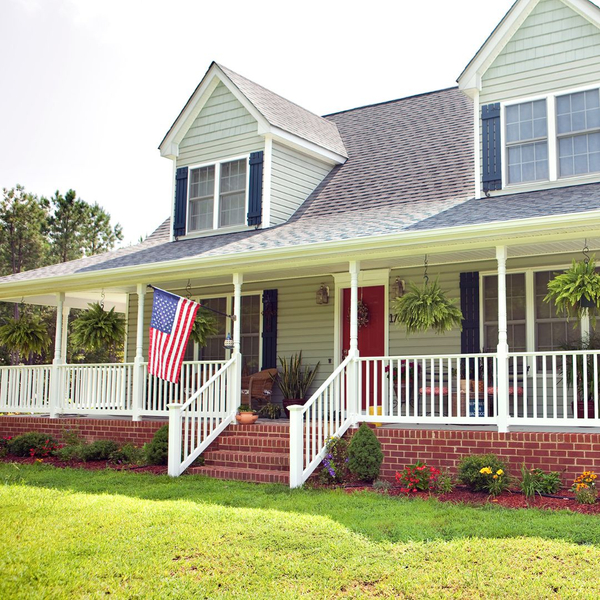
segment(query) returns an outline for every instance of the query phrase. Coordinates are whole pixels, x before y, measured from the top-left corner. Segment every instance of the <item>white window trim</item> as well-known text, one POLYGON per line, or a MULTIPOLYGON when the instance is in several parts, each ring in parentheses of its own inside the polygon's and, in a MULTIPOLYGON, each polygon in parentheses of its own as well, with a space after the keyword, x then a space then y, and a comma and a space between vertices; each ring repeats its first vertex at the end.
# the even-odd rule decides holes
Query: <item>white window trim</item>
MULTIPOLYGON (((234 297, 233 293, 217 293, 215 294, 208 294, 196 295, 191 299, 198 303, 202 300, 206 300, 222 298, 226 299, 226 312, 233 315, 233 305, 234 297)), ((259 329, 258 333, 259 341, 259 370, 262 370, 263 330, 262 308, 259 313, 259 329)), ((259 300, 259 305, 262 307, 262 297, 264 290, 258 291, 246 291, 241 294, 242 297, 254 296, 258 296, 259 300)), ((231 318, 226 318, 225 337, 228 333, 233 337, 233 322, 231 318)), ((194 344, 194 360, 198 360, 199 352, 198 344, 194 344)))
POLYGON ((523 191, 538 189, 559 182, 566 186, 575 183, 585 183, 598 180, 600 176, 600 171, 583 174, 559 177, 558 161, 558 142, 556 122, 556 97, 598 89, 600 89, 600 81, 590 85, 553 91, 549 93, 527 96, 500 102, 500 114, 502 181, 502 190, 512 193, 517 189, 523 191), (511 106, 546 99, 547 117, 547 135, 549 176, 548 180, 540 180, 508 184, 508 172, 506 132, 506 107, 511 106))
MULTIPOLYGON (((524 268, 514 268, 506 270, 506 274, 525 274, 526 328, 526 352, 536 352, 535 325, 536 327, 535 310, 535 273, 542 272, 554 271, 558 272, 567 270, 570 266, 570 264, 552 265, 546 267, 524 268)), ((484 348, 484 330, 485 326, 484 319, 484 288, 483 279, 487 276, 498 276, 497 271, 492 270, 488 271, 481 271, 479 274, 479 294, 480 316, 479 322, 480 332, 480 342, 481 348, 484 348)), ((589 316, 584 316, 581 321, 581 337, 590 333, 590 321, 589 316)))
POLYGON ((202 237, 208 235, 212 235, 216 232, 231 232, 247 230, 253 228, 247 225, 247 215, 249 208, 249 179, 250 175, 249 154, 230 157, 221 160, 188 165, 188 175, 186 195, 186 236, 195 237, 202 237), (244 223, 242 224, 224 227, 219 227, 220 211, 220 187, 221 165, 245 159, 246 165, 245 200, 244 205, 244 223), (213 199, 213 225, 212 229, 192 230, 189 229, 190 220, 189 216, 190 202, 190 197, 191 175, 192 170, 204 168, 214 166, 215 174, 215 181, 213 199))

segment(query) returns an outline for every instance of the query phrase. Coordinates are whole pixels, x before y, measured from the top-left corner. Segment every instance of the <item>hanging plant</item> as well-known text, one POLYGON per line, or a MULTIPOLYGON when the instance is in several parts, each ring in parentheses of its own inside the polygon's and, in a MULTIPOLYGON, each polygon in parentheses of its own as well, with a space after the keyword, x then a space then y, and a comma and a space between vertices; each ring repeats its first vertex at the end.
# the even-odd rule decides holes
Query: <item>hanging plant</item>
MULTIPOLYGON (((596 272, 595 255, 588 259, 577 261, 573 260, 571 267, 562 273, 556 275, 548 284, 548 293, 543 300, 548 303, 553 302, 556 307, 557 314, 561 315, 566 313, 568 317, 575 317, 579 320, 588 313, 590 307, 597 307, 600 302, 600 274, 596 272)), ((596 325, 596 313, 590 313, 592 324, 596 325)), ((578 326, 576 321, 574 327, 578 326)))
POLYGON ((201 347, 205 347, 207 344, 207 337, 218 333, 216 320, 207 311, 200 308, 197 312, 193 327, 190 335, 190 339, 201 347))
POLYGON ((447 298, 445 294, 440 288, 437 280, 432 283, 426 280, 421 289, 412 283, 409 291, 392 302, 392 314, 397 317, 396 322, 406 325, 407 335, 432 330, 437 334, 442 334, 456 327, 462 328, 463 315, 460 309, 455 304, 455 300, 447 298))
POLYGON ((19 319, 9 318, 5 325, 0 327, 0 344, 4 345, 12 352, 16 352, 23 357, 27 359, 33 354, 39 354, 48 348, 51 343, 51 339, 47 332, 47 326, 36 317, 34 317, 22 314, 19 319))
POLYGON ((73 322, 73 330, 72 337, 75 345, 88 350, 98 350, 109 347, 113 363, 117 346, 124 343, 125 329, 125 319, 123 315, 115 312, 114 307, 106 312, 100 303, 88 304, 89 308, 81 312, 80 316, 73 322))
MULTIPOLYGON (((364 326, 368 325, 370 318, 370 314, 368 306, 361 300, 359 300, 357 306, 357 320, 359 329, 364 326)), ((351 321, 351 309, 349 309, 348 314, 348 321, 351 321)))

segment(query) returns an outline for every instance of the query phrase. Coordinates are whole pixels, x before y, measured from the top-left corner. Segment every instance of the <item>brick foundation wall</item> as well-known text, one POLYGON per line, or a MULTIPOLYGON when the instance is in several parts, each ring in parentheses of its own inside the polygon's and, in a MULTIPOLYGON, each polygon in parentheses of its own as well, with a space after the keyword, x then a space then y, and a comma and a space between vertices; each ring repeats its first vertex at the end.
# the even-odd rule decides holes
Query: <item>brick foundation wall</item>
POLYGON ((33 431, 39 432, 51 435, 60 441, 64 430, 76 430, 82 438, 89 442, 99 439, 109 439, 121 443, 132 443, 138 447, 150 441, 158 428, 167 423, 167 421, 138 421, 134 422, 129 419, 102 419, 80 418, 64 418, 52 419, 45 417, 0 416, 0 436, 14 436, 33 431))
POLYGON ((494 453, 507 463, 511 473, 516 476, 520 476, 520 468, 523 460, 528 467, 563 472, 563 483, 568 486, 578 474, 585 470, 600 472, 600 433, 574 433, 518 432, 500 433, 488 431, 394 429, 393 429, 376 428, 375 432, 382 445, 384 456, 381 477, 393 481, 396 472, 418 460, 425 461, 431 466, 449 468, 451 473, 455 473, 460 460, 464 455, 494 453))

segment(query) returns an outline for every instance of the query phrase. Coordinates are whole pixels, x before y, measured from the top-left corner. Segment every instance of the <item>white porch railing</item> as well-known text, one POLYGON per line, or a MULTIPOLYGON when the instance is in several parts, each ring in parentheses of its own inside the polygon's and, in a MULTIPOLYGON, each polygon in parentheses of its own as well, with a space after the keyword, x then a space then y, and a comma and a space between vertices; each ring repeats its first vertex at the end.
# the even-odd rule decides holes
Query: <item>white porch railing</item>
POLYGON ((98 364, 64 365, 57 366, 60 375, 56 413, 86 414, 107 413, 128 415, 133 413, 133 362, 122 364, 98 364))
POLYGON ((193 394, 219 371, 227 361, 190 361, 183 363, 179 381, 176 385, 147 373, 147 363, 143 363, 145 378, 145 383, 142 390, 142 402, 141 415, 152 416, 169 415, 168 404, 178 403, 183 404, 193 394))
POLYGON ((0 367, 0 412, 25 412, 32 413, 49 412, 51 376, 52 365, 37 365, 35 366, 12 366, 0 367))
POLYGON ((303 406, 289 406, 290 416, 290 487, 297 487, 303 484, 324 458, 328 439, 335 436, 340 438, 354 421, 354 415, 351 409, 356 400, 355 389, 351 384, 356 363, 350 354, 335 370, 303 406))
POLYGON ((235 421, 236 412, 240 402, 241 355, 237 354, 224 364, 183 404, 175 403, 169 404, 169 432, 168 473, 172 476, 178 476, 189 467, 229 424, 235 421))

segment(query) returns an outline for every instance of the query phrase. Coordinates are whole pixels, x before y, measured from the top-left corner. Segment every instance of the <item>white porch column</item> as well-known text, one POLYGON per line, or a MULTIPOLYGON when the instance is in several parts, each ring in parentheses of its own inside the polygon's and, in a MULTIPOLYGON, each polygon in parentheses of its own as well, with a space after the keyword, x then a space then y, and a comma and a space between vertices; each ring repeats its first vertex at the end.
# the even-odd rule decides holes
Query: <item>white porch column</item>
MULTIPOLYGON (((243 281, 243 275, 239 273, 234 273, 233 277, 234 291, 234 304, 233 339, 234 345, 232 353, 236 358, 235 368, 230 382, 233 392, 230 396, 232 404, 232 412, 236 412, 241 403, 241 374, 242 370, 241 343, 241 289, 243 281)), ((235 419, 232 424, 238 424, 235 419)))
POLYGON ((289 484, 290 488, 295 488, 300 487, 303 483, 303 462, 304 452, 303 417, 302 413, 303 407, 299 405, 293 405, 289 407, 290 421, 290 477, 289 484))
POLYGON ((67 351, 68 331, 68 327, 70 308, 63 306, 62 332, 61 347, 61 357, 62 364, 66 364, 67 360, 67 351))
POLYGON ((136 331, 136 352, 134 360, 133 383, 133 410, 132 421, 139 421, 141 418, 141 412, 143 408, 143 397, 145 378, 144 367, 142 363, 144 359, 143 353, 144 316, 146 285, 137 283, 137 295, 138 305, 136 331))
POLYGON ((181 474, 182 434, 182 422, 181 408, 182 404, 176 403, 168 403, 169 415, 168 438, 168 475, 175 478, 181 474))
POLYGON ((506 280, 506 272, 507 250, 506 246, 496 246, 496 252, 498 275, 498 342, 497 351, 498 369, 497 373, 498 377, 497 387, 498 413, 497 420, 499 432, 508 432, 508 418, 509 414, 508 405, 509 400, 508 387, 508 364, 507 319, 506 280))
POLYGON ((55 339, 55 350, 51 373, 51 380, 49 404, 50 418, 57 418, 60 407, 60 398, 62 387, 62 373, 60 367, 64 362, 62 361, 63 333, 63 312, 64 308, 65 294, 62 292, 56 294, 57 304, 55 339))
POLYGON ((350 417, 353 421, 353 427, 357 426, 358 419, 357 418, 360 408, 359 403, 359 364, 356 359, 359 357, 358 342, 358 281, 360 270, 360 261, 350 261, 349 268, 351 278, 350 287, 350 341, 349 354, 353 359, 349 366, 348 412, 350 417))

